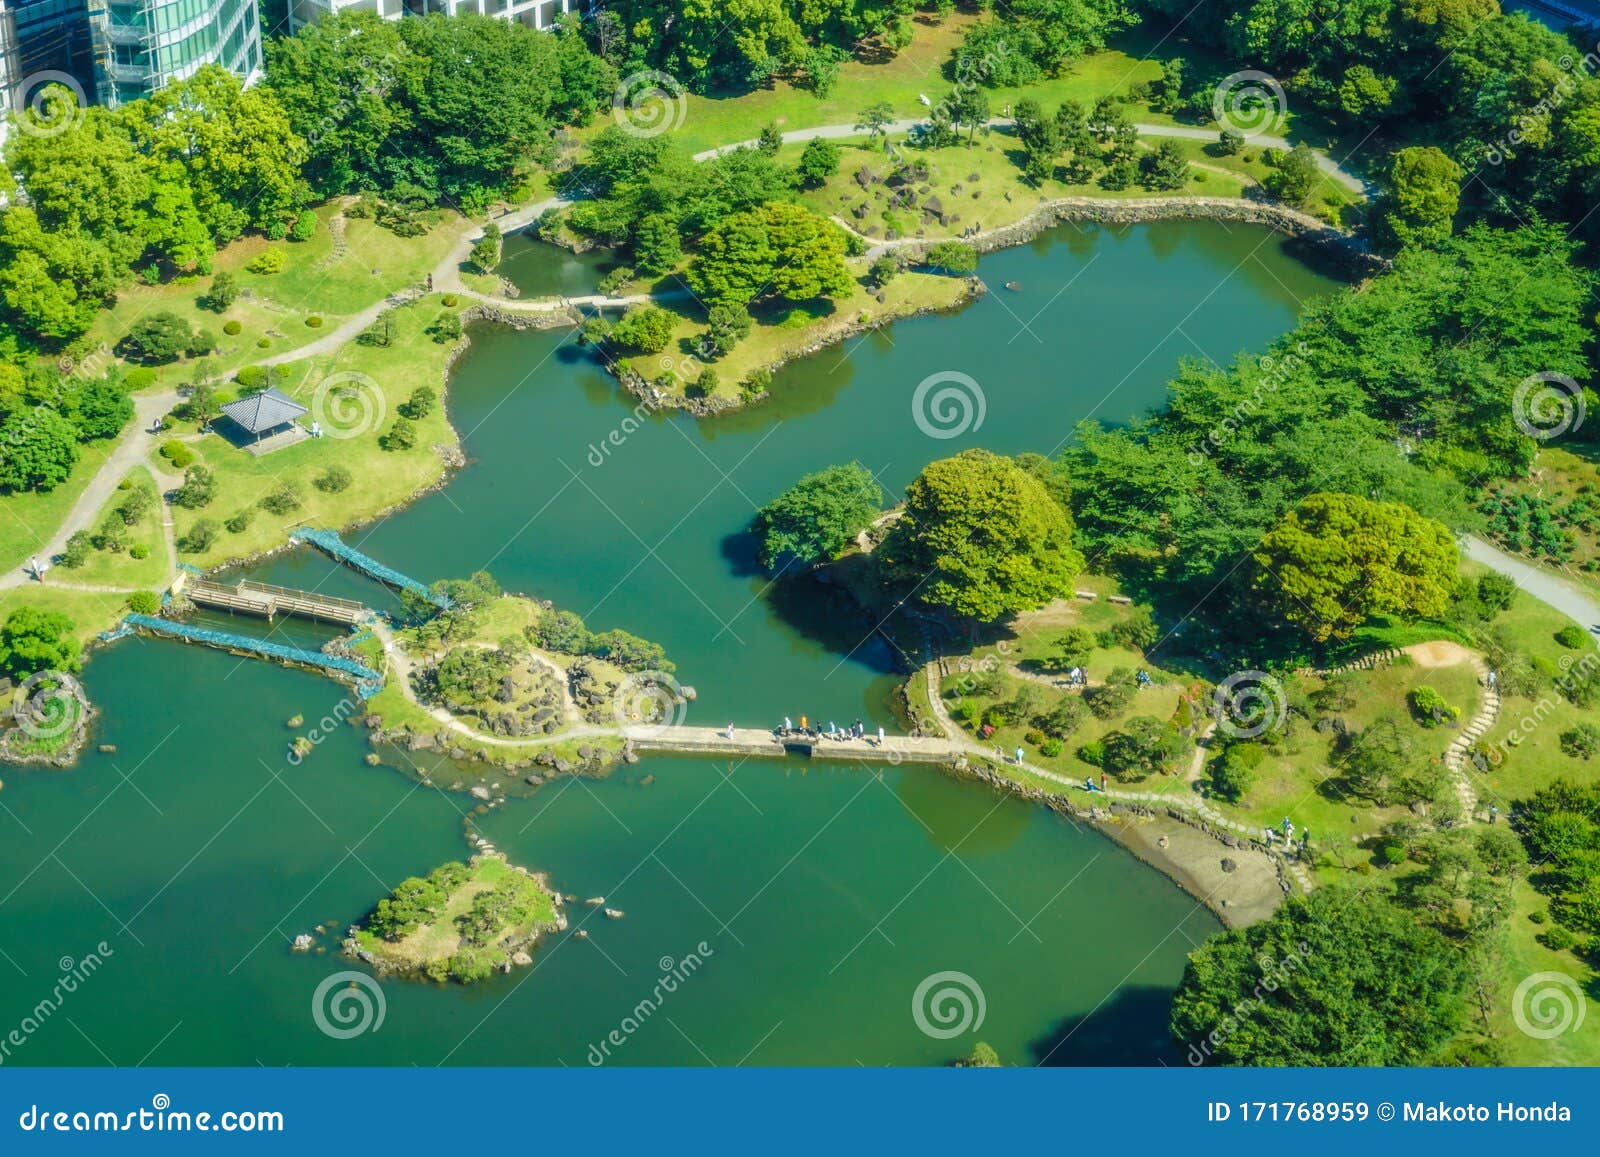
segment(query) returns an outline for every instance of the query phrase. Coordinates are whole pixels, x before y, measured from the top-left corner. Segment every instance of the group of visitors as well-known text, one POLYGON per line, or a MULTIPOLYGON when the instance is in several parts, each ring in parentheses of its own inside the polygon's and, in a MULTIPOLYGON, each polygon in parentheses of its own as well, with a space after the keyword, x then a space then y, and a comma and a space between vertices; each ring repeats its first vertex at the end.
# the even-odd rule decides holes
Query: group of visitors
MULTIPOLYGON (((1296 830, 1294 824, 1288 817, 1284 817, 1280 825, 1282 842, 1287 850, 1292 852, 1296 850, 1294 835, 1296 830)), ((1272 827, 1264 827, 1263 834, 1265 843, 1272 845, 1277 841, 1278 835, 1272 827)), ((1304 852, 1308 849, 1310 833, 1309 828, 1302 830, 1298 850, 1304 852)))
MULTIPOLYGON (((798 728, 787 715, 781 725, 773 729, 774 737, 780 741, 789 738, 801 738, 809 740, 825 739, 839 741, 864 740, 870 744, 873 740, 867 739, 865 725, 859 717, 852 724, 840 729, 831 719, 824 731, 819 721, 814 727, 806 715, 801 715, 798 728)), ((876 736, 876 746, 882 747, 885 740, 885 729, 879 725, 876 736)), ((732 739, 732 723, 729 727, 729 738, 732 739)))

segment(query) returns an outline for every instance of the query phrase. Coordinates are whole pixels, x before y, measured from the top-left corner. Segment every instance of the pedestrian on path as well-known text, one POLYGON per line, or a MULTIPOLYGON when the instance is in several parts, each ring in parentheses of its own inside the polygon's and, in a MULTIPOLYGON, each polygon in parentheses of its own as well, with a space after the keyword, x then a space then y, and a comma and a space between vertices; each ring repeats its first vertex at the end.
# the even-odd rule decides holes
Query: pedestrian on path
POLYGON ((726 736, 728 740, 732 741, 734 738, 735 729, 734 725, 731 721, 727 724, 726 731, 726 736))
POLYGON ((880 725, 877 729, 877 740, 879 748, 883 747, 885 739, 885 729, 880 725))
POLYGON ((1106 773, 1102 772, 1100 775, 1101 791, 1104 792, 1107 790, 1107 778, 1106 773))
POLYGON ((1015 761, 1018 766, 1022 766, 1024 755, 1024 748, 1020 745, 1016 748, 1015 761))

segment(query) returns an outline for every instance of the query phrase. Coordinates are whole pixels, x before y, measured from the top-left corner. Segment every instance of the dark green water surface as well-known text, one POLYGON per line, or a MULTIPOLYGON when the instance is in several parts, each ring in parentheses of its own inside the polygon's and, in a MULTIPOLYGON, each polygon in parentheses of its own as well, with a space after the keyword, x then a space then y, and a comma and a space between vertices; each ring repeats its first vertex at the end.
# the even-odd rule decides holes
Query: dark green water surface
MULTIPOLYGON (((1218 928, 1209 913, 1109 841, 1049 813, 926 769, 649 759, 604 781, 560 781, 480 818, 481 830, 515 861, 549 873, 556 887, 627 911, 621 921, 572 904, 573 930, 547 939, 529 967, 471 990, 389 982, 382 1027, 344 1041, 320 1031, 311 1010, 318 983, 349 966, 334 954, 291 954, 289 939, 319 923, 342 929, 401 879, 463 854, 462 824, 476 801, 364 763, 362 734, 340 726, 298 767, 286 761, 287 717, 337 712, 344 688, 317 677, 171 643, 131 639, 98 654, 83 676, 116 756, 91 754, 71 773, 9 770, 0 805, 0 1038, 51 993, 62 970, 107 942, 104 964, 2 1058, 6 1064, 575 1064, 604 1059, 624 1064, 942 1063, 985 1038, 1011 1063, 1155 1063, 1179 1058, 1164 1029, 1168 1001, 1190 947, 1218 928), (911 1009, 919 982, 938 972, 961 972, 984 994, 982 1028, 944 1040, 922 1031, 911 1009), (657 981, 694 953, 700 967, 662 996, 657 981)), ((993 293, 955 315, 915 320, 797 363, 779 375, 771 404, 715 422, 651 416, 625 434, 632 406, 562 331, 522 334, 479 328, 450 388, 449 405, 472 462, 446 489, 351 537, 383 561, 428 580, 488 568, 506 585, 662 642, 698 695, 691 722, 768 724, 785 713, 885 722, 894 669, 860 618, 816 588, 773 587, 753 570, 743 529, 753 509, 805 472, 857 457, 898 490, 928 461, 970 446, 1051 452, 1088 416, 1115 423, 1155 404, 1180 357, 1228 358, 1289 328, 1303 300, 1331 289, 1260 231, 1186 222, 1118 230, 1069 228, 982 262, 993 293), (984 394, 982 426, 946 440, 919 430, 910 403, 919 382, 943 370, 970 374, 984 394)), ((256 568, 256 578, 384 602, 368 583, 303 550, 256 568)), ((532 291, 583 291, 594 261, 552 271, 550 251, 526 245, 507 271, 532 291)), ((301 625, 292 634, 313 644, 327 633, 301 625)))

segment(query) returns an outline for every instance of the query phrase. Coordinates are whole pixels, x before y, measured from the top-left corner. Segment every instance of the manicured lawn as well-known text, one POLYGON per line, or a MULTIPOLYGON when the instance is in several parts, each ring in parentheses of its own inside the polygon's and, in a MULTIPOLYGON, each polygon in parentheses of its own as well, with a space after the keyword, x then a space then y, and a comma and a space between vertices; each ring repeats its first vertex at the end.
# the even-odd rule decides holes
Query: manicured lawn
POLYGON ((82 445, 78 463, 67 479, 48 492, 21 492, 0 496, 0 570, 8 571, 23 564, 53 536, 65 520, 73 505, 115 447, 115 440, 110 439, 82 445))
MULTIPOLYGON (((76 569, 59 568, 54 573, 58 580, 91 585, 123 586, 130 590, 141 589, 155 590, 165 587, 170 577, 162 526, 162 505, 154 478, 146 468, 139 467, 130 474, 134 486, 143 488, 152 494, 154 500, 140 521, 127 529, 127 550, 119 552, 92 550, 85 564, 76 569), (148 556, 140 560, 132 557, 131 550, 141 544, 148 556)), ((127 492, 118 489, 97 514, 90 530, 100 526, 125 499, 127 492)))
MULTIPOLYGON (((320 227, 309 242, 269 241, 255 234, 240 239, 215 256, 215 272, 232 272, 242 292, 237 300, 220 315, 200 306, 212 277, 183 278, 157 286, 134 285, 121 292, 115 305, 99 317, 87 340, 113 347, 138 319, 160 311, 173 311, 195 327, 210 330, 220 344, 208 360, 214 371, 226 372, 314 341, 324 331, 390 293, 421 284, 456 241, 464 221, 451 211, 441 212, 440 222, 422 237, 402 238, 368 220, 344 218, 344 249, 338 250, 330 223, 342 210, 339 202, 331 202, 316 209, 320 227), (251 273, 246 266, 265 250, 278 250, 286 260, 282 270, 273 274, 251 273), (222 331, 229 321, 238 321, 241 332, 231 336, 222 331), (307 326, 306 319, 314 316, 324 319, 321 327, 307 326)), ((169 384, 187 381, 191 373, 185 362, 162 368, 160 377, 169 384)))
POLYGON ((74 624, 74 632, 79 641, 86 644, 102 631, 111 626, 127 612, 125 595, 118 593, 80 591, 51 586, 48 581, 44 584, 32 583, 0 593, 0 620, 19 608, 30 607, 43 611, 64 613, 74 624))
MULTIPOLYGON (((1115 192, 1096 184, 1070 185, 1053 179, 1036 186, 1026 181, 1018 165, 1022 158, 1014 135, 1008 130, 980 130, 973 142, 935 150, 904 148, 904 137, 894 140, 905 162, 927 164, 930 179, 915 188, 921 211, 889 207, 892 191, 883 181, 895 168, 880 142, 874 146, 854 140, 843 143, 840 171, 821 188, 807 192, 802 199, 814 209, 850 222, 856 230, 872 238, 897 237, 957 238, 968 226, 987 231, 1020 221, 1046 201, 1069 196, 1124 199, 1179 195, 1239 197, 1244 184, 1236 177, 1192 167, 1183 189, 1157 192, 1138 186, 1115 192), (944 213, 943 223, 932 214, 944 213)), ((796 146, 785 147, 799 156, 796 146)))
POLYGON ((444 392, 444 368, 451 346, 435 342, 425 331, 443 310, 440 298, 433 295, 395 311, 396 338, 387 349, 349 343, 335 354, 288 366, 290 374, 278 387, 314 411, 301 419, 306 427, 318 415, 327 434, 257 458, 213 432, 189 443, 216 475, 218 497, 203 510, 175 510, 176 530, 181 540, 202 517, 217 524, 222 533, 208 550, 182 553, 182 560, 205 567, 281 545, 291 527, 302 525, 339 527, 376 515, 438 480, 446 469, 435 445, 454 447, 458 441, 437 401, 429 415, 415 422, 416 444, 411 450, 383 451, 377 440, 394 425, 400 407, 418 386, 428 386, 441 398, 444 392), (259 504, 285 483, 298 491, 299 506, 284 513, 273 513, 259 504), (313 485, 329 466, 338 464, 353 476, 349 489, 332 494, 313 485), (347 419, 341 422, 333 375, 347 372, 361 377, 348 379, 347 419), (237 532, 224 529, 224 521, 251 510, 250 524, 237 532), (339 429, 352 431, 349 437, 334 436, 339 429))

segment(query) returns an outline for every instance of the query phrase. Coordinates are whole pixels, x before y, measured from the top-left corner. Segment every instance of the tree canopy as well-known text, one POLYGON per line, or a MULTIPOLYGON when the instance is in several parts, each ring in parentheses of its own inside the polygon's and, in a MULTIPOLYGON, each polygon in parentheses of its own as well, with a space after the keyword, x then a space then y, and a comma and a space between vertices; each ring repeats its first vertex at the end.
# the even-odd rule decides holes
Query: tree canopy
POLYGON ((687 276, 694 291, 711 304, 744 305, 770 297, 799 303, 849 293, 854 283, 844 263, 846 247, 843 233, 829 221, 802 206, 774 201, 728 218, 705 235, 687 276))
POLYGON ((808 474, 759 510, 751 526, 759 540, 759 561, 770 570, 777 570, 789 556, 806 565, 832 556, 848 544, 878 516, 885 494, 870 471, 857 461, 808 474))
POLYGON ((1033 474, 1011 459, 976 449, 929 464, 907 489, 905 511, 877 550, 886 574, 908 588, 912 598, 966 618, 988 621, 1038 607, 1069 593, 1085 561, 1073 543, 1072 517, 1033 474))

